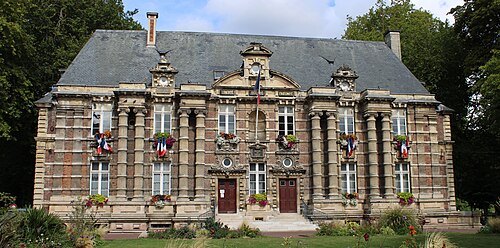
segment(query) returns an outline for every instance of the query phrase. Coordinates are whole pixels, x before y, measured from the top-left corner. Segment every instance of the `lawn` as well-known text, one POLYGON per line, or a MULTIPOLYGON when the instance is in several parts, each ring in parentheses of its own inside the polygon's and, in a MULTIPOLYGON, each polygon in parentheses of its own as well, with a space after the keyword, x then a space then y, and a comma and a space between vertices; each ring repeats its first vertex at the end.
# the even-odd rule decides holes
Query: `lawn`
MULTIPOLYGON (((148 239, 122 240, 105 241, 104 247, 109 248, 120 248, 135 247, 139 248, 152 247, 191 247, 192 244, 198 242, 199 247, 221 247, 234 248, 257 247, 261 248, 270 247, 283 247, 284 238, 264 237, 260 237, 254 239, 244 238, 240 239, 202 240, 170 240, 148 239), (199 244, 203 242, 205 246, 199 244)), ((359 239, 355 237, 305 237, 303 238, 294 238, 290 239, 291 247, 312 247, 316 248, 327 247, 356 247, 359 241, 361 246, 365 242, 363 238, 359 239)), ((476 248, 485 247, 499 247, 500 241, 500 235, 452 233, 446 233, 446 236, 459 247, 472 247, 476 248)), ((365 247, 399 247, 404 240, 409 236, 391 236, 377 235, 370 238, 365 247)), ((416 235, 417 243, 421 243, 424 239, 424 235, 416 235)))

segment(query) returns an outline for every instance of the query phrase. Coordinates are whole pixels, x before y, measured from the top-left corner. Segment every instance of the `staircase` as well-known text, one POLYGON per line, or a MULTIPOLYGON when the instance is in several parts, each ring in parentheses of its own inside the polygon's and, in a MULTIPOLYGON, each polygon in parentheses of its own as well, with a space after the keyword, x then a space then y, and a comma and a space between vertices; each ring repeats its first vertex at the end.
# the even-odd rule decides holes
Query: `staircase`
POLYGON ((257 228, 263 232, 295 231, 315 231, 318 226, 305 219, 302 215, 295 213, 281 213, 276 215, 271 216, 267 219, 257 219, 252 216, 246 216, 239 214, 220 214, 216 215, 216 220, 220 221, 232 229, 236 229, 241 226, 242 223, 246 223, 253 228, 257 228))

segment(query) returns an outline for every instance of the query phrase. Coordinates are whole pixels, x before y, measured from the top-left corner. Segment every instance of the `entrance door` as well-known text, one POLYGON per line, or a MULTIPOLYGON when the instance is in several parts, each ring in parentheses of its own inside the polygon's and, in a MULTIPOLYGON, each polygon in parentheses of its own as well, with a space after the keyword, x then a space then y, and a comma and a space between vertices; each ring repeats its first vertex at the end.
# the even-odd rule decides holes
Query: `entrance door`
POLYGON ((279 179, 280 183, 279 192, 280 193, 279 198, 280 212, 283 213, 296 213, 297 211, 297 196, 296 183, 296 179, 279 179))
POLYGON ((236 179, 219 179, 218 190, 218 212, 221 213, 236 213, 236 179))

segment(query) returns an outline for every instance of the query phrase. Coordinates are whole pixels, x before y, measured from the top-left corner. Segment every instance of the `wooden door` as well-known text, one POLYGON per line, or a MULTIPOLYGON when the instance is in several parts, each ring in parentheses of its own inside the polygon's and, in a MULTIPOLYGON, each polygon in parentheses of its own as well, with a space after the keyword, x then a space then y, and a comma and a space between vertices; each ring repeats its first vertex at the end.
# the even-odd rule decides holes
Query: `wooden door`
POLYGON ((283 213, 297 213, 297 196, 296 183, 296 179, 280 179, 279 194, 280 192, 279 198, 280 212, 283 213))
POLYGON ((236 213, 236 179, 219 179, 218 190, 218 212, 221 213, 236 213))

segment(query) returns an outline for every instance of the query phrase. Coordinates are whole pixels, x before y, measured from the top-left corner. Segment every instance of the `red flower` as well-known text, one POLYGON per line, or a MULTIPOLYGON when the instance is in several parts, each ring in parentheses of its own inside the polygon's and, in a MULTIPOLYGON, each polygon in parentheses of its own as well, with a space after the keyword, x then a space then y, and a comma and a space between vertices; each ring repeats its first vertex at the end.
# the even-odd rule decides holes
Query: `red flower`
POLYGON ((366 242, 367 241, 369 240, 369 234, 367 233, 366 232, 363 236, 366 242))
POLYGON ((415 230, 414 226, 410 226, 409 229, 410 229, 409 233, 411 237, 412 236, 416 235, 417 231, 415 230))

